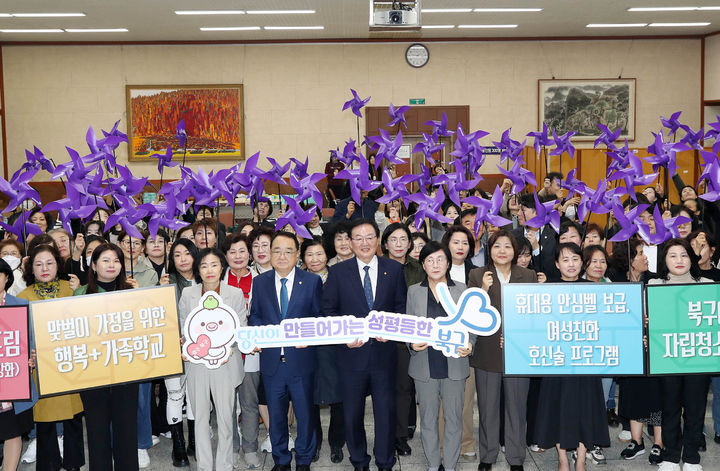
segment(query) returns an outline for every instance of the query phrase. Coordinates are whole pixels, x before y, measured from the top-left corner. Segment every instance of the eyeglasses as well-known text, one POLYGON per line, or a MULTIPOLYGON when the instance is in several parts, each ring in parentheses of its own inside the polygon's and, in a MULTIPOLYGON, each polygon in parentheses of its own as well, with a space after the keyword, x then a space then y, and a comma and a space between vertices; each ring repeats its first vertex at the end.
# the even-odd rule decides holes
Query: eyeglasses
POLYGON ((364 241, 367 242, 371 242, 376 239, 377 239, 377 235, 369 235, 367 236, 355 236, 351 239, 356 242, 361 243, 364 241))
POLYGON ((429 265, 439 265, 446 264, 447 262, 447 258, 445 257, 439 257, 435 258, 429 257, 425 259, 424 263, 428 264, 429 265))
POLYGON ((252 246, 253 249, 261 249, 265 250, 269 249, 270 245, 269 243, 261 243, 263 244, 258 243, 254 243, 252 246))
MULTIPOLYGON (((133 241, 132 242, 132 247, 135 248, 139 248, 143 245, 142 244, 140 241, 136 240, 133 241)), ((126 247, 130 247, 130 241, 127 239, 126 239, 122 241, 122 245, 126 247)))

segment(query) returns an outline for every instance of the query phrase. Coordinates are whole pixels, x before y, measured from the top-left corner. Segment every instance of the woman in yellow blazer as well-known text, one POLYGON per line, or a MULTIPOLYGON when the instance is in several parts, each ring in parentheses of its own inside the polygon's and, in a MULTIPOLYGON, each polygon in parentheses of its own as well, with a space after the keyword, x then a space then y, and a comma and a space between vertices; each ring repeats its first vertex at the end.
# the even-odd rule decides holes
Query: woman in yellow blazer
MULTIPOLYGON (((85 463, 82 416, 83 406, 79 393, 40 399, 33 408, 33 418, 37 425, 37 471, 54 471, 63 468, 67 470, 79 470, 85 463), (56 422, 63 422, 63 454, 61 455, 56 437, 56 422)), ((56 247, 52 245, 43 244, 35 247, 29 252, 24 277, 28 287, 17 296, 32 302, 71 296, 73 292, 68 281, 59 279, 59 269, 63 266, 61 257, 56 247)))

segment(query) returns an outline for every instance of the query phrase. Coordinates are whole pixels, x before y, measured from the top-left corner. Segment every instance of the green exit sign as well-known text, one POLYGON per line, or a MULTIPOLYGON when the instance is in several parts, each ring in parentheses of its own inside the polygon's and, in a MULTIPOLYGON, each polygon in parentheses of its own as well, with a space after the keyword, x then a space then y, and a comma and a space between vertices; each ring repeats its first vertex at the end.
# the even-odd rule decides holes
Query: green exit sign
POLYGON ((409 100, 409 104, 412 105, 424 105, 425 103, 425 98, 412 98, 409 100))

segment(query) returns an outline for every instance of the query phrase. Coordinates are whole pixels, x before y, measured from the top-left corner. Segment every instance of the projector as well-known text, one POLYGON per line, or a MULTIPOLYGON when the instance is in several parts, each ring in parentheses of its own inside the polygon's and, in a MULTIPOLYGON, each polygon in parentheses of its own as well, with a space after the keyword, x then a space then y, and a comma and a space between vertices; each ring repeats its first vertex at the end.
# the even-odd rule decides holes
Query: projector
POLYGON ((396 28, 405 29, 419 29, 421 25, 420 11, 421 9, 421 0, 409 1, 394 1, 370 0, 370 30, 391 30, 396 28))
POLYGON ((374 12, 374 26, 418 26, 418 15, 416 11, 398 10, 383 10, 374 12))

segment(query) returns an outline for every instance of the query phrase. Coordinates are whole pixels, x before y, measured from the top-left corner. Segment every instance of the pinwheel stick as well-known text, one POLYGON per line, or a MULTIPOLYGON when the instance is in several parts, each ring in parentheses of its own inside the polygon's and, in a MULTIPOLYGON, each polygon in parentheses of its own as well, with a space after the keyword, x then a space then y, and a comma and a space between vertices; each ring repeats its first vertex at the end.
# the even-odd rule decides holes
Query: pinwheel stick
POLYGON ((581 241, 580 247, 582 248, 587 234, 587 226, 589 223, 590 218, 592 214, 592 210, 590 210, 584 222, 585 231, 584 229, 583 234, 581 241))
POLYGON ((219 219, 220 215, 220 199, 218 196, 217 201, 217 207, 216 222, 216 226, 215 230, 216 236, 215 247, 219 249, 219 241, 220 237, 219 236, 220 232, 219 231, 220 223, 219 219))
POLYGON ((22 241, 24 249, 24 255, 27 256, 27 241, 26 224, 27 222, 25 218, 25 209, 23 205, 23 208, 21 212, 21 217, 23 222, 22 229, 22 241))
POLYGON ((132 237, 128 235, 129 248, 130 252, 130 265, 131 277, 134 278, 134 273, 133 252, 133 248, 132 237))
POLYGON ((185 166, 187 150, 189 138, 189 136, 186 136, 185 139, 185 144, 183 148, 183 159, 182 164, 183 168, 185 166))

